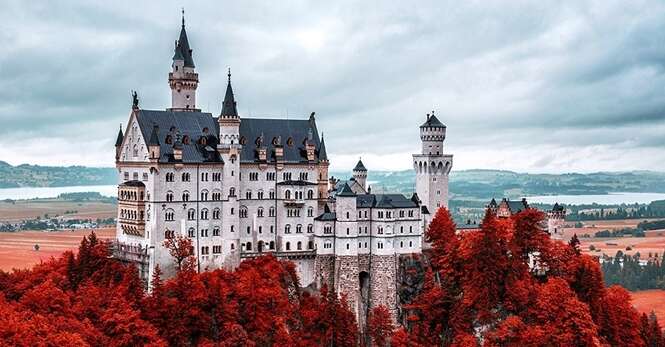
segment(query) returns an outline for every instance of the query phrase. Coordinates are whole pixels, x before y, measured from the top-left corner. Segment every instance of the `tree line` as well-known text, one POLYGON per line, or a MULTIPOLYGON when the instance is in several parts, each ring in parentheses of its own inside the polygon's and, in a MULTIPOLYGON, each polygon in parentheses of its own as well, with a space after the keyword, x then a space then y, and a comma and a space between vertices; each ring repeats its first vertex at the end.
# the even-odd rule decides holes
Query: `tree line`
POLYGON ((604 258, 602 266, 603 276, 607 285, 619 285, 631 291, 654 289, 665 289, 665 252, 659 259, 657 255, 649 254, 646 259, 642 259, 640 252, 633 255, 625 254, 619 250, 613 258, 609 257, 604 258))

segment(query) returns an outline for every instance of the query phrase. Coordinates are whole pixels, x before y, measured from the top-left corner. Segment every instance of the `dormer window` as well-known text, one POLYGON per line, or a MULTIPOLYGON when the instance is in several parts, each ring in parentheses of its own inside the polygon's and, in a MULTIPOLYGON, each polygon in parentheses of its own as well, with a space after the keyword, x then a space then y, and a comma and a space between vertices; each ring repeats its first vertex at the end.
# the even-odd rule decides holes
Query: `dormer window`
POLYGON ((289 137, 287 140, 287 145, 290 147, 292 147, 294 143, 294 142, 293 138, 289 137))
POLYGON ((277 137, 274 137, 272 140, 272 142, 273 146, 274 146, 278 145, 278 141, 277 137))
POLYGON ((182 141, 183 144, 188 145, 190 141, 190 139, 188 135, 184 135, 182 141))
POLYGON ((245 145, 246 143, 246 139, 243 135, 240 139, 239 143, 242 145, 245 145))
POLYGON ((173 140, 172 142, 172 137, 171 135, 167 135, 165 141, 165 143, 170 145, 171 143, 172 145, 173 140))

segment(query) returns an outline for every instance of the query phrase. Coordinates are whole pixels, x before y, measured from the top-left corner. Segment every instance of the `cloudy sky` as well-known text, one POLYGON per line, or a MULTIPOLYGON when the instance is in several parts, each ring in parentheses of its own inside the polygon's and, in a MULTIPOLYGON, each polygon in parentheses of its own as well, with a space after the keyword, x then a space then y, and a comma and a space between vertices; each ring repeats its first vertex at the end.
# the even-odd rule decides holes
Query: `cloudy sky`
POLYGON ((200 78, 198 106, 217 115, 225 87, 225 71, 230 65, 239 109, 243 117, 306 117, 315 110, 320 129, 324 132, 333 170, 349 169, 360 155, 370 169, 410 169, 412 153, 419 148, 418 127, 432 109, 448 127, 446 150, 455 155, 455 169, 493 168, 532 172, 556 172, 648 169, 665 171, 665 2, 661 1, 439 1, 353 1, 315 2, 181 1, 172 2, 102 1, 53 1, 47 2, 3 1, 0 16, 0 159, 14 164, 113 166, 113 145, 119 124, 128 121, 131 88, 139 90, 142 108, 162 109, 171 105, 167 77, 180 24, 180 7, 185 7, 188 34, 200 78))

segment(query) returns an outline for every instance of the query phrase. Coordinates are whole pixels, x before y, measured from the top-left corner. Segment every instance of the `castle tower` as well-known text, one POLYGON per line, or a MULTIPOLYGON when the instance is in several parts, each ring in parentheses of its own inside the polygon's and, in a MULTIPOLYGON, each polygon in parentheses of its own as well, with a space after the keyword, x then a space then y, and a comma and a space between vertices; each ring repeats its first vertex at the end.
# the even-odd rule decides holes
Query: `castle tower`
POLYGON ((357 217, 356 195, 346 183, 336 197, 336 209, 335 246, 334 244, 335 265, 334 282, 337 293, 347 295, 349 306, 354 313, 358 316, 359 310, 359 276, 358 253, 357 240, 358 236, 357 217))
POLYGON ((223 252, 232 256, 224 261, 231 267, 240 261, 240 233, 232 228, 239 225, 239 214, 233 212, 239 210, 240 178, 240 158, 241 146, 239 140, 239 136, 240 118, 237 111, 237 106, 231 84, 231 74, 229 68, 227 87, 220 114, 218 118, 219 130, 219 142, 217 149, 224 163, 222 179, 226 191, 221 194, 228 199, 223 208, 223 215, 228 217, 223 222, 224 238, 228 240, 228 245, 224 246, 223 252), (234 244, 233 249, 230 244, 234 244))
POLYGON ((562 239, 564 230, 566 210, 562 205, 556 203, 551 210, 547 212, 548 219, 547 222, 548 232, 553 239, 562 239))
POLYGON ((420 136, 422 144, 421 154, 413 154, 414 169, 416 172, 416 192, 421 201, 422 205, 426 207, 432 217, 439 207, 448 207, 448 186, 449 176, 452 166, 452 154, 443 154, 443 144, 446 134, 446 126, 437 119, 432 111, 432 115, 428 114, 425 123, 420 126, 420 136))
POLYGON ((179 38, 175 43, 175 49, 172 66, 172 70, 169 74, 169 84, 172 91, 172 105, 170 110, 177 111, 201 111, 196 108, 196 90, 199 82, 198 75, 195 71, 195 66, 192 57, 192 50, 189 45, 185 28, 184 13, 183 11, 182 25, 179 38))
POLYGON ((367 172, 368 172, 366 168, 362 162, 363 161, 359 159, 358 163, 356 165, 353 170, 352 175, 356 182, 360 183, 359 184, 366 193, 367 190, 366 182, 367 178, 367 172))

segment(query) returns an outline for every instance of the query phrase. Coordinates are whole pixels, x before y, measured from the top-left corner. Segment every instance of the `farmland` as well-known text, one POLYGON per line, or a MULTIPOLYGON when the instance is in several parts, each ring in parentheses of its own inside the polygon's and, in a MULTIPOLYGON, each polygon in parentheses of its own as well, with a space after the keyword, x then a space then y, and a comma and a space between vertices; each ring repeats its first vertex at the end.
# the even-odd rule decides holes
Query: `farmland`
MULTIPOLYGON (((67 250, 76 250, 83 236, 89 234, 91 230, 77 230, 75 231, 41 232, 29 231, 24 232, 0 233, 0 270, 9 271, 15 268, 29 268, 52 257, 57 257, 63 252, 67 250), (40 246, 38 252, 34 248, 35 244, 40 246)), ((100 239, 109 239, 114 237, 115 233, 115 229, 111 228, 101 228, 94 231, 100 239)))

